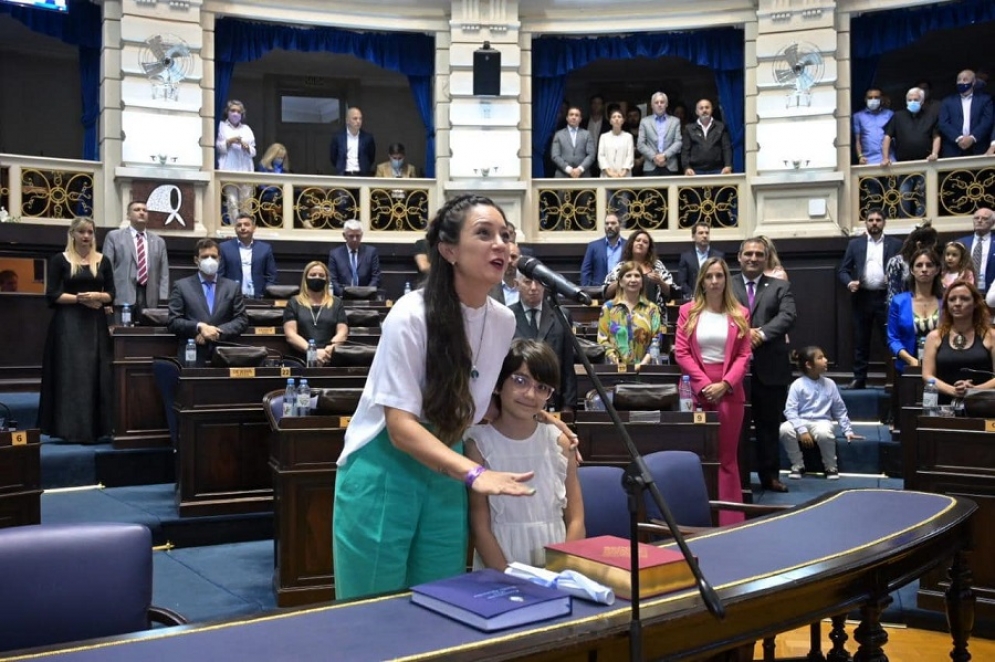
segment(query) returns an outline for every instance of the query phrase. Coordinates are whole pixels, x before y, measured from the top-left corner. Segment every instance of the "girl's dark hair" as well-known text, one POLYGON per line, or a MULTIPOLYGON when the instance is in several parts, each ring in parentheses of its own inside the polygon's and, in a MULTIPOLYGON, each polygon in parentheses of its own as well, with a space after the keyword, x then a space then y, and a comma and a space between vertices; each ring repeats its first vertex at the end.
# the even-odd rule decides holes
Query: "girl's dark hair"
POLYGON ((814 363, 817 353, 823 353, 823 350, 819 346, 810 345, 796 351, 794 357, 798 368, 803 374, 807 372, 807 364, 814 363))
POLYGON ((938 241, 938 235, 937 230, 932 227, 931 220, 927 219, 919 226, 912 230, 906 238, 899 252, 905 260, 907 264, 911 265, 912 255, 917 249, 928 248, 934 248, 938 241))
POLYGON ((655 252, 655 243, 649 232, 645 230, 637 230, 628 237, 622 252, 621 261, 626 262, 633 260, 633 250, 634 240, 641 234, 645 235, 648 239, 648 246, 645 264, 655 265, 658 258, 655 252))
POLYGON ((908 261, 909 275, 906 284, 906 289, 914 295, 915 291, 915 277, 913 271, 914 264, 922 256, 927 256, 936 268, 936 272, 931 287, 931 292, 937 299, 941 299, 944 293, 944 289, 942 281, 942 262, 934 247, 927 247, 918 249, 912 253, 908 261))
POLYGON ((468 213, 474 206, 493 206, 506 221, 504 211, 489 198, 475 195, 461 195, 448 200, 438 211, 429 224, 426 237, 429 245, 430 268, 424 291, 427 338, 426 371, 422 416, 433 426, 439 439, 448 444, 456 443, 473 421, 474 403, 470 389, 470 375, 473 365, 472 351, 466 334, 460 301, 455 288, 454 266, 440 255, 440 243, 457 245, 468 213))
POLYGON ((555 353, 549 345, 543 342, 525 339, 517 339, 512 342, 511 347, 503 362, 496 387, 497 391, 501 389, 506 379, 523 365, 527 366, 534 379, 553 388, 560 388, 560 368, 558 359, 555 353))

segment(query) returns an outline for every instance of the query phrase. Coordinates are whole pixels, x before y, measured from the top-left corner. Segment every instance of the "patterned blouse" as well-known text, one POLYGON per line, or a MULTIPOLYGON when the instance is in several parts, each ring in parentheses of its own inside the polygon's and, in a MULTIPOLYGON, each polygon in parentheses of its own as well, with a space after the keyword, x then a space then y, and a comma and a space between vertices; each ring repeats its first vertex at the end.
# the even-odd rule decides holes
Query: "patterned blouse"
MULTIPOLYGON (((667 326, 667 301, 669 297, 664 297, 659 287, 654 283, 644 279, 644 287, 643 291, 648 300, 656 303, 661 313, 662 325, 667 326)), ((674 285, 674 280, 672 275, 667 269, 661 260, 656 260, 653 266, 653 270, 661 276, 664 282, 672 289, 674 285)), ((606 276, 603 289, 603 293, 607 290, 607 286, 618 281, 622 262, 621 260, 606 276)))
POLYGON ((896 295, 908 291, 908 280, 910 276, 909 266, 902 255, 898 254, 889 259, 886 265, 885 270, 887 285, 887 300, 886 304, 890 305, 891 299, 896 295))
POLYGON ((654 337, 661 333, 661 319, 659 307, 642 296, 631 312, 625 299, 617 299, 604 303, 600 317, 598 331, 598 343, 605 346, 607 359, 612 363, 639 364, 648 352, 654 337))

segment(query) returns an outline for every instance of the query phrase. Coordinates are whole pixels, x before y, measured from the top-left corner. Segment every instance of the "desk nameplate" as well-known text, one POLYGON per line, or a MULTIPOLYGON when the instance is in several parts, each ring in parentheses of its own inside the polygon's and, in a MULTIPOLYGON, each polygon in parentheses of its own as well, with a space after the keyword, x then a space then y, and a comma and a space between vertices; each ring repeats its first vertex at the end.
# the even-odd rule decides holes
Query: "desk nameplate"
MULTIPOLYGON (((229 377, 236 379, 256 378, 256 369, 253 367, 234 367, 229 369, 229 377)), ((282 375, 282 368, 281 370, 281 377, 282 375)))
POLYGON ((276 335, 276 327, 253 327, 253 335, 276 335))

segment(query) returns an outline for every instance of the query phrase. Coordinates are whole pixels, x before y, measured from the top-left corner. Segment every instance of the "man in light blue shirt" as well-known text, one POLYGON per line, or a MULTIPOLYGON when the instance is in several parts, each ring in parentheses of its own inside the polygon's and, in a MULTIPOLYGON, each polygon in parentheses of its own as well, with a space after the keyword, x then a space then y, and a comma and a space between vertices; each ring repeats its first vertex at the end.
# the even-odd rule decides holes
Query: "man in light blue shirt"
POLYGON ((859 165, 878 165, 883 161, 882 145, 885 133, 885 126, 894 114, 892 110, 882 107, 882 93, 880 89, 871 88, 866 91, 865 99, 866 109, 855 113, 852 121, 853 141, 859 165))

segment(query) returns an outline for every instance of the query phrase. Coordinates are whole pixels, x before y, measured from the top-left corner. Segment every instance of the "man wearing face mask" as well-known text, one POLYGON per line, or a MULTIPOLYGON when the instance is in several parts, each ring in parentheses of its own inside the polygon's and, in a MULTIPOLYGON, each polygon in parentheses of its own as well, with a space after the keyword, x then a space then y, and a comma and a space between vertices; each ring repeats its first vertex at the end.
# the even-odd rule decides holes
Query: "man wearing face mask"
POLYGON ((876 165, 882 162, 882 145, 885 133, 885 127, 894 114, 892 110, 882 107, 882 91, 877 88, 869 88, 865 95, 865 102, 866 108, 854 114, 852 124, 853 140, 858 165, 876 165))
POLYGON ((942 139, 940 156, 944 158, 985 154, 993 128, 993 109, 991 96, 975 90, 976 75, 972 70, 964 70, 957 75, 957 93, 945 98, 941 104, 938 128, 942 139))
POLYGON ((935 115, 923 110, 924 92, 919 88, 913 87, 906 93, 906 108, 895 112, 885 127, 885 136, 882 143, 882 165, 888 165, 896 161, 928 160, 933 161, 937 159, 940 148, 940 138, 937 128, 937 120, 935 115))
POLYGON ((403 144, 399 143, 394 143, 388 146, 389 161, 384 162, 377 165, 375 176, 379 178, 412 178, 417 177, 417 172, 415 166, 405 163, 405 148, 403 144))
POLYGON ((229 341, 243 333, 248 324, 244 303, 238 283, 217 275, 219 266, 219 246, 214 240, 205 238, 198 241, 195 247, 194 263, 198 266, 198 274, 175 281, 170 296, 167 329, 179 338, 178 354, 182 361, 188 339, 194 339, 197 345, 198 365, 205 365, 210 359, 217 341, 229 341))

